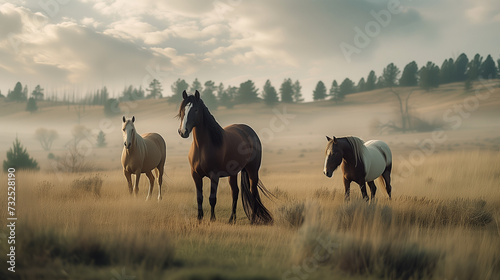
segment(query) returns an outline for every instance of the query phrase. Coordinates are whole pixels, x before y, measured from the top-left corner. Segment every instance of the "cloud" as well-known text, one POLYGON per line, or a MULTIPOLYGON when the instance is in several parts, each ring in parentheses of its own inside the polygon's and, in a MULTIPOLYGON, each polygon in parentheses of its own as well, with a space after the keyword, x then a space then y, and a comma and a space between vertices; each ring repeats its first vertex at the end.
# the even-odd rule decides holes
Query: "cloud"
POLYGON ((468 0, 468 7, 465 13, 466 18, 472 23, 477 24, 481 24, 496 23, 500 22, 500 6, 498 5, 498 1, 493 0, 473 1, 468 0))
MULTIPOLYGON (((59 6, 47 7, 46 2, 14 0, 0 5, 0 86, 4 89, 19 80, 63 84, 94 86, 136 84, 159 73, 167 84, 179 78, 234 82, 239 76, 257 80, 276 79, 275 83, 288 76, 311 83, 311 87, 322 78, 327 85, 334 79, 341 80, 346 76, 356 80, 373 69, 380 73, 383 67, 394 61, 402 69, 405 63, 414 60, 441 60, 458 51, 492 52, 499 39, 492 36, 500 16, 500 6, 496 0, 474 1, 470 0, 416 1, 402 0, 397 13, 391 13, 387 23, 382 25, 376 15, 387 14, 388 3, 398 3, 398 0, 323 0, 307 1, 295 0, 251 1, 229 0, 174 0, 170 1, 90 0, 54 1, 59 6), (358 29, 365 31, 371 24, 379 24, 380 28, 351 63, 347 62, 340 48, 342 42, 353 44, 358 29), (464 36, 475 40, 464 43, 464 36)), ((308 85, 304 84, 304 91, 308 91, 308 85)))
MULTIPOLYGON (((28 28, 31 22, 23 22, 19 28, 22 32, 16 35, 14 44, 4 40, 0 46, 0 73, 6 76, 15 77, 19 80, 25 80, 52 83, 83 85, 101 85, 107 83, 114 83, 121 84, 142 81, 144 77, 151 76, 147 69, 148 66, 161 65, 165 68, 171 64, 170 59, 164 56, 159 56, 154 52, 132 42, 102 33, 71 21, 54 24, 47 24, 38 29, 28 28)), ((15 8, 15 13, 25 13, 24 19, 34 15, 24 8, 15 8)))

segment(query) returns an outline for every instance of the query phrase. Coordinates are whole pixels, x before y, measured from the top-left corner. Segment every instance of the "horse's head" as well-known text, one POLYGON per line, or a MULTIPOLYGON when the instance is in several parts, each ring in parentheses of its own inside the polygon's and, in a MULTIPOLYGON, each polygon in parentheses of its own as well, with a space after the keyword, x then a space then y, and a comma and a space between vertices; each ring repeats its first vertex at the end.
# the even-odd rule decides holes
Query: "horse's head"
POLYGON ((336 137, 331 138, 327 136, 326 137, 328 142, 325 153, 326 154, 325 159, 324 169, 323 173, 328 177, 332 177, 333 173, 341 163, 343 158, 343 152, 341 148, 339 147, 338 142, 336 137))
POLYGON ((193 128, 197 126, 201 122, 203 106, 203 102, 200 98, 200 93, 196 90, 194 95, 187 95, 186 91, 183 91, 183 100, 180 106, 178 116, 181 120, 180 127, 178 130, 179 135, 184 138, 188 138, 193 128))
POLYGON ((124 115, 122 119, 123 121, 122 129, 123 133, 124 145, 126 149, 130 149, 135 137, 135 133, 136 133, 134 124, 135 120, 135 116, 128 120, 127 120, 124 115))

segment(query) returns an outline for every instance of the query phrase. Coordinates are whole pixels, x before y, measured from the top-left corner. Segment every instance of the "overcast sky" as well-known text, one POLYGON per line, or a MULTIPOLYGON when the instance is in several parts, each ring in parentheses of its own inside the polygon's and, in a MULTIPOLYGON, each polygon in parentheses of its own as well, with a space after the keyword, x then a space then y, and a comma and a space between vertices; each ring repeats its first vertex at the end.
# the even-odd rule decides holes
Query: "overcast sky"
POLYGON ((484 56, 491 54, 496 61, 500 56, 500 2, 496 0, 316 0, 258 0, 254 1, 232 0, 172 0, 166 1, 138 0, 0 0, 0 89, 4 95, 19 81, 28 85, 30 91, 38 84, 49 90, 63 89, 82 91, 107 86, 118 95, 126 85, 145 86, 155 77, 162 82, 165 96, 171 94, 170 85, 179 78, 185 79, 190 85, 196 76, 203 83, 208 80, 236 86, 251 78, 260 90, 268 78, 278 90, 284 78, 299 79, 303 86, 303 95, 310 101, 315 84, 321 79, 329 88, 334 78, 340 83, 347 76, 356 82, 374 69, 378 76, 387 64, 394 62, 401 70, 410 61, 415 60, 421 68, 429 59, 440 66, 444 58, 455 58, 464 51, 470 58, 477 52, 484 56))

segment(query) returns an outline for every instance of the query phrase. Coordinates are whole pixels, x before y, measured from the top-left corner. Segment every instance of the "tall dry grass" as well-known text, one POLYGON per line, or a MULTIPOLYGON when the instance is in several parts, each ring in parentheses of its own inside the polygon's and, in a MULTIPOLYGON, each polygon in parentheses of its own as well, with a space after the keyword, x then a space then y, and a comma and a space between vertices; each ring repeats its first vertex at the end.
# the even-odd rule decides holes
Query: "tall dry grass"
MULTIPOLYGON (((164 198, 161 202, 145 201, 148 180, 142 179, 138 197, 130 196, 121 170, 92 173, 63 174, 61 182, 54 174, 17 172, 18 184, 18 278, 72 279, 76 278, 113 279, 115 273, 123 268, 137 279, 250 279, 256 277, 263 279, 290 279, 304 277, 308 279, 323 279, 327 277, 401 279, 413 278, 446 279, 497 279, 500 275, 500 193, 498 187, 500 155, 495 152, 441 152, 428 158, 407 177, 397 177, 393 184, 393 201, 388 201, 384 188, 379 188, 376 200, 368 203, 361 200, 359 186, 351 185, 351 203, 343 201, 343 188, 339 173, 335 173, 333 180, 328 179, 312 166, 304 167, 303 172, 269 171, 262 174, 263 183, 277 194, 278 199, 264 201, 277 220, 273 226, 251 226, 239 204, 236 225, 227 224, 231 211, 231 193, 227 180, 221 180, 216 211, 217 221, 212 223, 207 219, 200 223, 196 219, 196 197, 192 180, 184 168, 171 168, 165 178, 164 198)), ((209 183, 205 181, 204 196, 209 197, 209 183)), ((203 208, 209 212, 208 198, 203 208)), ((7 245, 3 240, 0 244, 3 251, 7 245)), ((1 200, 0 207, 6 207, 6 201, 1 200)), ((2 272, 2 280, 11 276, 2 272)), ((6 214, 2 211, 0 218, 5 220, 6 214)), ((3 254, 0 261, 6 261, 3 254)))

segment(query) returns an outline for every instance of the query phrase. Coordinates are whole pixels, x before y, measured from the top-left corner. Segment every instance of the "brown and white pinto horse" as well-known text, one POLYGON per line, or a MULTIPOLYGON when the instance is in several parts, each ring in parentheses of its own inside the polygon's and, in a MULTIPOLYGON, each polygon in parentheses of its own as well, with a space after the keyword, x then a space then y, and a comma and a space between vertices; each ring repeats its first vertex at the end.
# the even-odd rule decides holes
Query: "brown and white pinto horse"
POLYGON ((261 164, 262 152, 261 142, 253 129, 243 124, 235 124, 222 128, 211 114, 202 100, 198 91, 192 96, 183 91, 183 100, 180 106, 178 116, 181 122, 178 132, 182 138, 188 138, 193 131, 193 140, 189 155, 189 161, 191 165, 191 174, 196 186, 198 210, 198 220, 202 219, 204 214, 202 206, 203 201, 202 178, 207 176, 211 181, 211 188, 209 200, 211 207, 211 221, 215 220, 216 197, 219 178, 228 177, 232 192, 233 203, 229 223, 236 223, 236 210, 239 191, 237 183, 237 174, 241 172, 242 203, 245 212, 251 223, 269 224, 273 222, 273 217, 262 203, 259 193, 259 189, 265 196, 271 195, 259 180, 259 169, 261 164))
POLYGON ((331 138, 326 136, 328 142, 325 153, 324 174, 328 177, 332 177, 333 173, 342 162, 345 191, 345 199, 349 201, 350 191, 350 184, 353 180, 360 186, 363 198, 368 201, 368 196, 366 190, 366 181, 370 188, 372 200, 375 196, 376 190, 375 179, 382 177, 390 200, 391 197, 391 183, 390 176, 392 168, 392 154, 390 148, 385 142, 378 140, 372 140, 365 142, 359 138, 353 136, 338 138, 335 137, 331 138))

